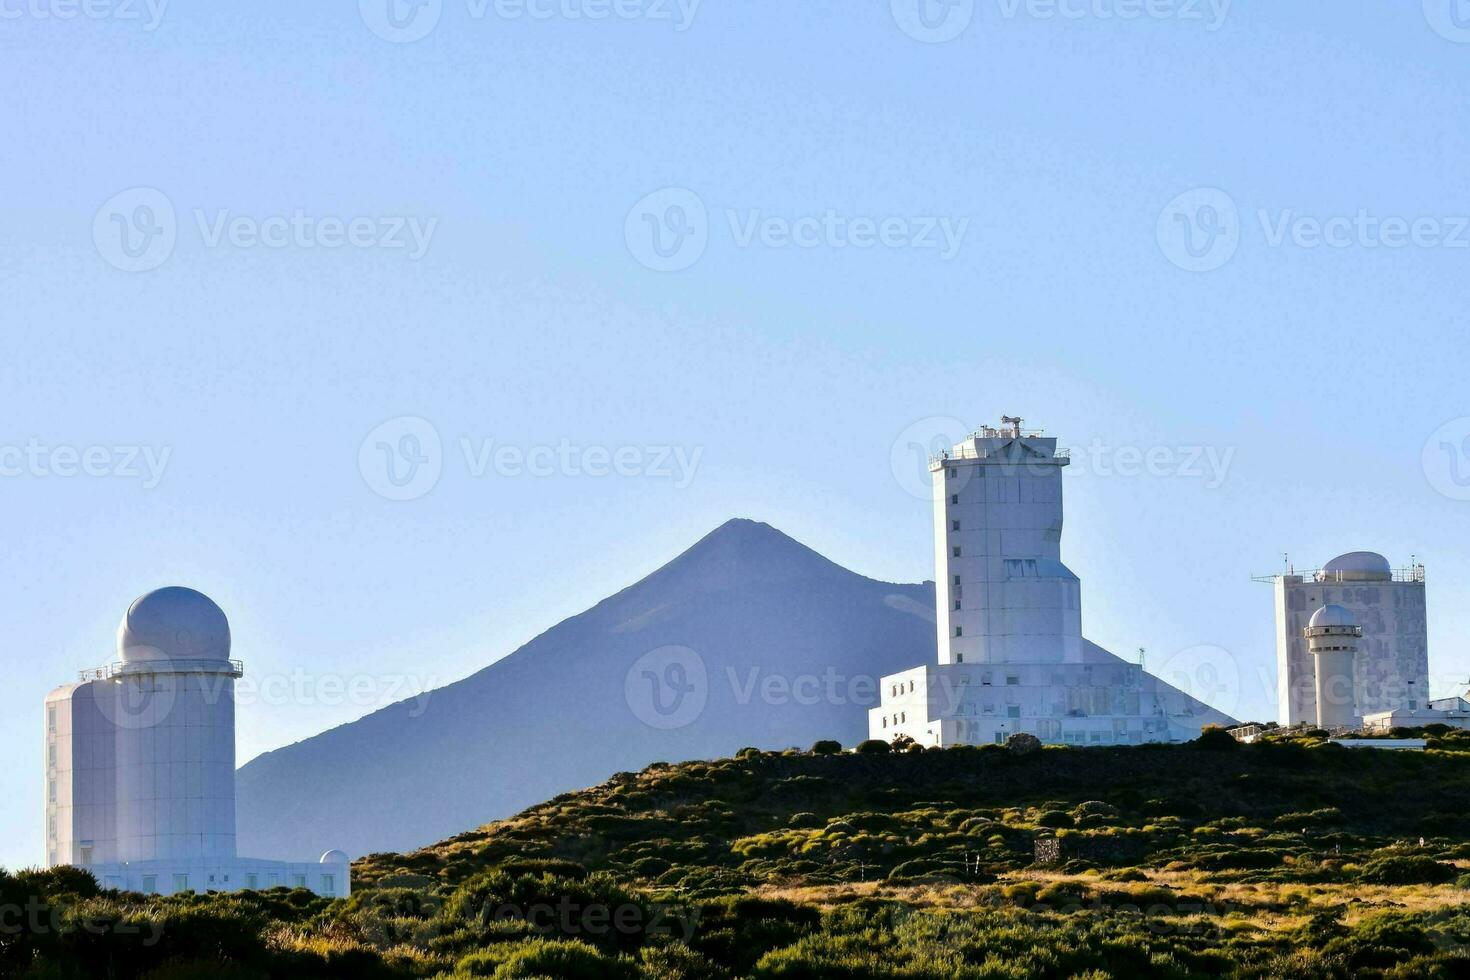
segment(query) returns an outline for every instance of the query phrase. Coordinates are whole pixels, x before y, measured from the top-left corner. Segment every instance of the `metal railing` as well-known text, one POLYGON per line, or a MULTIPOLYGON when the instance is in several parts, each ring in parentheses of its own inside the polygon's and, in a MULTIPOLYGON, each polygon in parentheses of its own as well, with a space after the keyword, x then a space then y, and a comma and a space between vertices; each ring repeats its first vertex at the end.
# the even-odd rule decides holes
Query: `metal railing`
POLYGON ((97 667, 79 671, 79 678, 82 682, 107 680, 124 675, 167 673, 200 673, 225 674, 237 678, 243 676, 243 661, 236 659, 223 660, 217 659, 158 659, 160 660, 126 662, 116 661, 97 667))
POLYGON ((1025 456, 1018 458, 1012 458, 1002 452, 989 453, 962 446, 958 451, 947 451, 929 456, 930 468, 941 466, 946 462, 970 460, 999 459, 1023 466, 1028 463, 1041 464, 1051 459, 1070 459, 1071 454, 1070 449, 1058 449, 1048 456, 1025 456))
POLYGON ((1252 581, 1267 584, 1271 584, 1284 577, 1300 578, 1303 583, 1316 583, 1330 585, 1368 585, 1376 582, 1391 581, 1397 583, 1425 583, 1425 565, 1419 564, 1390 570, 1390 578, 1377 580, 1348 577, 1362 574, 1358 572, 1327 571, 1323 569, 1290 570, 1266 575, 1252 575, 1252 581))

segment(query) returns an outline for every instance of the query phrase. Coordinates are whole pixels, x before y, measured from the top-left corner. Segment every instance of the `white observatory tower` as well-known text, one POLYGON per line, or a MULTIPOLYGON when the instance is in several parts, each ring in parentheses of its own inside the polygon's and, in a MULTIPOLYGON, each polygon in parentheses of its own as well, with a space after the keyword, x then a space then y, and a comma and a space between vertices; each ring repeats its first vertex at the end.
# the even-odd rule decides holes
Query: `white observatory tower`
POLYGON ((211 599, 189 588, 165 587, 138 598, 126 612, 117 633, 118 667, 113 679, 116 706, 117 840, 114 860, 129 861, 188 858, 234 858, 236 851, 234 772, 235 766, 234 680, 244 673, 241 663, 229 659, 231 640, 227 616, 211 599))
POLYGON ((227 616, 209 597, 191 589, 174 586, 151 591, 131 603, 117 631, 117 658, 106 666, 83 672, 81 682, 52 690, 45 703, 47 866, 74 865, 89 869, 104 887, 155 893, 291 886, 308 888, 321 894, 345 896, 350 886, 348 858, 337 850, 308 865, 236 857, 234 681, 243 675, 243 664, 230 658, 231 636, 227 616))
POLYGON ((937 587, 941 601, 936 604, 939 663, 1083 662, 1079 581, 1061 561, 1060 545, 1063 523, 1062 469, 1072 461, 1067 450, 1057 451, 1057 438, 1022 431, 1022 419, 1006 416, 1000 428, 984 428, 932 461, 937 587))
POLYGON ((1087 640, 1082 633, 1081 582, 1062 561, 1063 473, 1072 460, 1056 438, 1025 428, 1021 418, 1003 416, 998 427, 984 426, 950 449, 931 458, 936 574, 937 663, 920 665, 882 678, 879 705, 869 711, 869 738, 889 740, 905 736, 924 746, 1000 744, 1019 732, 1059 745, 1128 745, 1193 739, 1207 724, 1234 724, 1229 716, 1087 640))
POLYGON ((1315 663, 1315 692, 1318 727, 1330 730, 1355 726, 1357 720, 1354 663, 1363 629, 1357 626, 1351 613, 1344 606, 1329 604, 1318 609, 1302 632, 1315 663))

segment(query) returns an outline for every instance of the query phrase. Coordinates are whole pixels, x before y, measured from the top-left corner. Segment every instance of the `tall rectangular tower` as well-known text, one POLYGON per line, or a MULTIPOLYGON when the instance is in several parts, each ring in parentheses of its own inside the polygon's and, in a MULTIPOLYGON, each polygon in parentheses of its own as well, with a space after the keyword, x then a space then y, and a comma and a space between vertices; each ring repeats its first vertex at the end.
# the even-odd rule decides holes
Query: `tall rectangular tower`
POLYGON ((1057 450, 1056 439, 1023 430, 1020 419, 1005 418, 1000 428, 983 428, 955 447, 931 459, 934 501, 938 646, 940 663, 1082 662, 1080 582, 1059 559, 1063 521, 1062 468, 1071 463, 1067 452, 1057 450))

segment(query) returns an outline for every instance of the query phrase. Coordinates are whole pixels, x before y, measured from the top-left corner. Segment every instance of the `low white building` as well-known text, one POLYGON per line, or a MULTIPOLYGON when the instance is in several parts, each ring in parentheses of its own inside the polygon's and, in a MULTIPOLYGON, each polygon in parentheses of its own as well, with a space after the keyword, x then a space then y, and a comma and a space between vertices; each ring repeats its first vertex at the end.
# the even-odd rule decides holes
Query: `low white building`
POLYGON ((1432 725, 1444 725, 1461 729, 1470 729, 1470 703, 1461 696, 1432 700, 1426 708, 1412 709, 1404 708, 1366 715, 1363 720, 1364 732, 1385 733, 1395 728, 1416 728, 1432 725))
POLYGON ((1071 460, 1052 438, 1023 430, 1020 419, 1005 418, 1000 428, 984 428, 930 462, 934 495, 938 661, 883 678, 880 705, 869 712, 869 737, 886 740, 905 735, 924 745, 1001 743, 1020 731, 1054 744, 1093 745, 1181 741, 1197 737, 1203 725, 1234 725, 1231 718, 1085 639, 1082 635, 1080 581, 1061 561, 1060 545, 1063 521, 1062 472, 1071 460))
POLYGON ((45 698, 44 747, 47 866, 72 865, 90 870, 102 886, 149 893, 303 887, 325 896, 345 896, 350 893, 349 859, 342 851, 328 850, 316 861, 272 861, 236 855, 234 681, 243 674, 243 664, 229 658, 231 639, 226 614, 206 596, 187 588, 169 587, 145 594, 130 606, 118 629, 116 661, 83 673, 80 682, 56 688, 45 698))

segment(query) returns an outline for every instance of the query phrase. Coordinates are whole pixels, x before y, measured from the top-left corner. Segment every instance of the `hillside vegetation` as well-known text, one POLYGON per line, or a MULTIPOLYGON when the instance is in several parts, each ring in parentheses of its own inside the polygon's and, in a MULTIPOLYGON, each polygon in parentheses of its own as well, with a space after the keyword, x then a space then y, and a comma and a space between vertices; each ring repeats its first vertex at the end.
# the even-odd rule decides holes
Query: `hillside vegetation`
POLYGON ((998 747, 896 752, 868 744, 857 754, 820 743, 811 752, 743 752, 735 759, 648 767, 410 854, 373 854, 354 865, 354 897, 332 903, 298 891, 162 898, 98 893, 92 880, 72 870, 0 877, 7 907, 42 896, 44 927, 0 930, 0 972, 40 977, 492 977, 761 978, 1451 977, 1470 976, 1470 824, 1470 734, 1436 732, 1428 752, 1350 751, 1310 737, 1276 737, 1248 747, 1209 731, 1193 745, 1018 750, 998 747))

